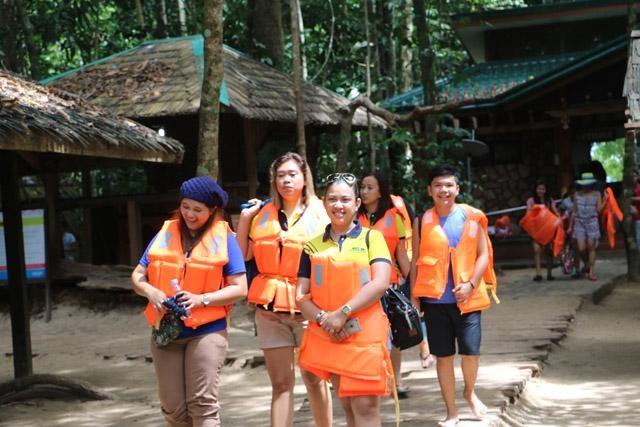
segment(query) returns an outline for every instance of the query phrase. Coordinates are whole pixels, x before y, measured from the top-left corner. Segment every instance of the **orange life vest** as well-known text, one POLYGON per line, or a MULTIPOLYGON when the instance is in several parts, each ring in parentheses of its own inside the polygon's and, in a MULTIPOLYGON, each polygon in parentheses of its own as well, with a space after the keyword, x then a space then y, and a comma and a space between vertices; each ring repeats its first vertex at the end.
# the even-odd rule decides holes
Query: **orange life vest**
POLYGON ((457 304, 462 314, 488 308, 490 304, 488 292, 492 292, 497 303, 496 288, 497 284, 493 264, 492 246, 486 230, 487 224, 486 216, 480 211, 467 205, 459 204, 465 211, 466 217, 461 237, 456 248, 450 248, 449 242, 440 225, 437 213, 433 207, 423 215, 421 230, 419 254, 417 261, 417 273, 414 287, 412 291, 416 297, 441 298, 445 290, 448 278, 449 264, 452 263, 454 286, 470 280, 474 270, 477 256, 478 233, 484 233, 489 252, 489 265, 482 278, 466 301, 457 304))
MULTIPOLYGON (((299 364, 302 368, 327 381, 332 373, 340 376, 339 397, 366 395, 387 395, 389 391, 388 380, 392 377, 391 366, 387 345, 389 327, 388 320, 378 300, 370 306, 351 315, 349 319, 356 319, 361 329, 342 341, 335 341, 320 327, 314 323, 310 323, 304 334, 300 350, 299 364)), ((310 254, 311 266, 310 290, 312 302, 325 311, 337 310, 350 300, 370 279, 371 272, 369 266, 362 266, 352 261, 338 261, 322 253, 310 254)))
POLYGON ((300 311, 296 308, 295 299, 295 288, 300 260, 304 244, 313 237, 321 232, 322 228, 329 222, 322 204, 317 198, 312 198, 309 202, 305 211, 296 223, 291 226, 288 231, 284 232, 281 227, 278 217, 278 210, 272 202, 266 204, 258 213, 250 231, 250 236, 253 242, 253 253, 259 273, 252 281, 247 298, 248 302, 266 307, 273 301, 273 310, 294 313, 300 311))
POLYGON ((396 225, 396 215, 399 213, 395 207, 386 211, 384 216, 376 221, 376 222, 372 227, 367 216, 362 213, 359 217, 359 221, 363 227, 375 229, 382 233, 390 253, 392 266, 390 283, 394 284, 398 284, 398 272, 396 260, 396 250, 400 240, 396 225))
MULTIPOLYGON (((215 220, 199 241, 192 249, 188 257, 183 253, 179 224, 179 220, 170 220, 165 222, 160 232, 156 237, 148 253, 149 264, 147 268, 147 276, 150 284, 159 289, 169 297, 173 296, 178 292, 170 283, 172 279, 178 279, 181 289, 196 294, 214 292, 220 289, 223 281, 223 266, 228 263, 227 236, 229 229, 228 224, 221 220, 215 220)), ((212 307, 198 307, 191 310, 191 316, 183 321, 185 325, 195 329, 200 325, 224 318, 227 314, 227 307, 221 306, 212 307)), ((161 318, 161 314, 149 303, 144 312, 150 326, 156 326, 161 318)))
POLYGON ((409 259, 411 259, 412 253, 412 235, 413 225, 406 205, 402 197, 395 195, 391 195, 391 198, 395 207, 398 211, 402 218, 405 230, 405 245, 409 259))
POLYGON ((616 199, 610 187, 606 187, 605 191, 608 196, 607 201, 600 215, 602 225, 606 232, 611 249, 615 246, 615 227, 614 216, 621 223, 623 216, 616 199))
POLYGON ((558 229, 562 227, 562 220, 555 215, 544 204, 536 204, 533 208, 527 211, 525 215, 520 221, 521 227, 538 243, 543 246, 551 243, 554 239, 558 229))

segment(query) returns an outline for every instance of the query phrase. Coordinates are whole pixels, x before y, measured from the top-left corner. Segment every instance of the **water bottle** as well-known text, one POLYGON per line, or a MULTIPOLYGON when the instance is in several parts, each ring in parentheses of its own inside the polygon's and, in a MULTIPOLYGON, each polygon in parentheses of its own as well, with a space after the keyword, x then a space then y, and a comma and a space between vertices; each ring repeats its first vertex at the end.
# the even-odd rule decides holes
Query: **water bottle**
MULTIPOLYGON (((170 284, 176 293, 174 296, 175 298, 181 290, 182 290, 179 283, 178 279, 174 278, 175 279, 171 279, 170 284)), ((190 317, 191 316, 191 312, 190 310, 186 310, 186 317, 190 317)))

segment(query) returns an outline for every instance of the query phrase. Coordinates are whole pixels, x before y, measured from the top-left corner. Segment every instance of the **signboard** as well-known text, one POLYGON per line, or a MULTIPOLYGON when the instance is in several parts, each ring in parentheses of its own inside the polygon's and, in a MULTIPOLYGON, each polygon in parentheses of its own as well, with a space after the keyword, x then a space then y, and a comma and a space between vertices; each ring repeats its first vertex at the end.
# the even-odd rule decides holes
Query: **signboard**
MULTIPOLYGON (((26 272, 26 276, 27 280, 35 280, 46 278, 45 258, 45 240, 44 209, 22 211, 23 235, 26 272)), ((0 281, 7 281, 7 267, 5 243, 3 217, 0 211, 0 281)))

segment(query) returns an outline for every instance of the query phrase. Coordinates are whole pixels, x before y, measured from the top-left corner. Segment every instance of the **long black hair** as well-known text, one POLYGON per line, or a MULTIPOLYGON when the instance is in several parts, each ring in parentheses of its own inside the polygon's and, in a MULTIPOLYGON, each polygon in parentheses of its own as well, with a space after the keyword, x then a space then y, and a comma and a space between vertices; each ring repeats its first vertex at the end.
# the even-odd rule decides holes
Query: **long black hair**
POLYGON ((537 179, 532 190, 532 196, 535 204, 543 204, 548 207, 552 204, 552 199, 549 193, 549 189, 545 181, 541 179, 537 179), (545 190, 544 200, 540 199, 537 194, 537 187, 541 185, 545 186, 545 190))
MULTIPOLYGON (((370 177, 375 177, 379 187, 380 197, 377 208, 372 217, 371 225, 374 225, 379 219, 383 217, 388 210, 394 207, 393 201, 391 198, 391 192, 389 180, 387 178, 381 171, 375 171, 368 174, 364 175, 361 181, 361 186, 365 178, 370 177)), ((363 202, 359 208, 358 215, 367 215, 367 211, 363 202)))

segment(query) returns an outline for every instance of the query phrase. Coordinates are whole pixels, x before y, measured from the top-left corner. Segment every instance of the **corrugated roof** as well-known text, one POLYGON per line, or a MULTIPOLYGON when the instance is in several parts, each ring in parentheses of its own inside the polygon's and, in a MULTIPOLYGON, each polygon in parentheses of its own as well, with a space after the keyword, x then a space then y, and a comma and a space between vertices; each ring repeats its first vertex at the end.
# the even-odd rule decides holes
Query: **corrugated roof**
POLYGON ((7 72, 0 72, 0 149, 45 152, 161 162, 181 162, 185 148, 180 143, 170 138, 159 136, 157 132, 133 121, 113 114, 53 87, 46 87, 7 72))
MULTIPOLYGON (((148 41, 134 48, 42 81, 77 94, 115 113, 129 117, 148 117, 193 114, 199 110, 203 70, 203 38, 199 35, 186 37, 148 41)), ((224 87, 220 101, 245 118, 268 121, 295 122, 296 115, 292 79, 290 75, 277 70, 225 45, 224 50, 224 87)), ((349 100, 321 87, 305 83, 304 89, 305 115, 305 124, 338 126, 340 122, 340 108, 349 104, 349 100)), ((366 126, 366 114, 364 109, 359 109, 354 116, 353 125, 361 127, 366 126)), ((371 117, 375 127, 387 127, 381 119, 371 117)))
MULTIPOLYGON (((543 83, 573 71, 578 67, 584 67, 611 53, 623 48, 627 45, 626 36, 622 36, 588 51, 561 55, 529 58, 524 58, 516 60, 488 62, 474 65, 462 71, 450 79, 444 79, 437 82, 437 103, 443 103, 472 102, 464 108, 472 108, 476 100, 479 104, 489 101, 494 101, 510 98, 526 92, 532 87, 537 87, 543 83)), ((423 102, 422 85, 409 91, 389 98, 383 102, 383 106, 392 109, 409 109, 417 105, 421 107, 423 102)))

